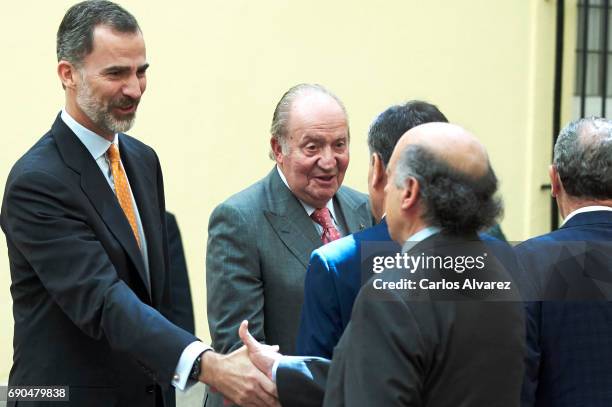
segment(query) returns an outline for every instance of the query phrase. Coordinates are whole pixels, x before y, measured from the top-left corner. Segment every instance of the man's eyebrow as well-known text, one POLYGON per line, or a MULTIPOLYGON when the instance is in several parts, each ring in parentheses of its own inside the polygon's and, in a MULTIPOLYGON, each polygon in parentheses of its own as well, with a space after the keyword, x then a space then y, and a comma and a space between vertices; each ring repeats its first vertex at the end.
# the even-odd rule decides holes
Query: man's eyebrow
POLYGON ((306 133, 303 138, 302 140, 302 144, 303 143, 314 141, 318 141, 322 139, 322 137, 315 134, 306 133))
MULTIPOLYGON (((321 140, 325 138, 325 136, 318 134, 315 132, 306 132, 303 137, 302 141, 317 141, 321 140)), ((337 134, 339 135, 335 135, 333 141, 343 140, 348 139, 348 135, 346 134, 337 134)))
POLYGON ((105 73, 112 72, 124 72, 129 70, 130 68, 126 66, 120 66, 116 65, 114 66, 110 66, 103 69, 104 74, 105 73))
MULTIPOLYGON (((130 70, 130 66, 115 65, 114 66, 110 66, 104 69, 102 73, 116 72, 121 73, 126 72, 130 70)), ((149 66, 149 63, 145 63, 137 68, 138 73, 139 72, 143 72, 147 70, 149 66)))

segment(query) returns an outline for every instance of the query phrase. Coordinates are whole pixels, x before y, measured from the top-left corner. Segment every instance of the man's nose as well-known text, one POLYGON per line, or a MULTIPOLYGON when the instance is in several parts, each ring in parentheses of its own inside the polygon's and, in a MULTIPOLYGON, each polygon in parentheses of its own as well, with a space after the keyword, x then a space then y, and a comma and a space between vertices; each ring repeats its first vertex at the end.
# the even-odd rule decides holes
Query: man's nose
POLYGON ((139 99, 144 91, 144 87, 142 85, 140 78, 135 74, 129 77, 126 81, 123 87, 123 94, 133 99, 139 99))
POLYGON ((327 171, 332 170, 336 167, 337 163, 336 162, 336 158, 334 152, 331 147, 325 147, 321 152, 320 159, 318 160, 318 164, 322 169, 327 171))

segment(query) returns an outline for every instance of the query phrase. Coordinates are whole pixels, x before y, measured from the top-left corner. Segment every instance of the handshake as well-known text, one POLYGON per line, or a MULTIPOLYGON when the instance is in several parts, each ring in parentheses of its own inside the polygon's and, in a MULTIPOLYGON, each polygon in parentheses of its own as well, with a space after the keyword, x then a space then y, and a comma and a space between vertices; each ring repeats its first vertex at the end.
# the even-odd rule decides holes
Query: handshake
POLYGON ((220 392, 226 398, 226 404, 234 403, 246 407, 255 407, 280 406, 276 386, 273 380, 272 370, 275 362, 283 357, 278 351, 280 347, 261 344, 255 340, 248 330, 248 321, 242 321, 239 330, 239 335, 244 345, 239 349, 226 355, 222 355, 209 351, 204 353, 202 357, 202 372, 199 380, 208 384, 212 390, 220 392))

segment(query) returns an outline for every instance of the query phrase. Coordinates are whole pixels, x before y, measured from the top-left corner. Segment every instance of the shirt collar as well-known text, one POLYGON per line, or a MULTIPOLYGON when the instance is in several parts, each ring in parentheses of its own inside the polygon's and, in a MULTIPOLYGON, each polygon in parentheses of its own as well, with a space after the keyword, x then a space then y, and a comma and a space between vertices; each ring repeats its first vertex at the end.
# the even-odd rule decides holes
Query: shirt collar
POLYGON ((571 218, 578 214, 583 213, 597 211, 612 211, 612 207, 597 205, 593 205, 591 206, 587 206, 579 208, 571 212, 564 220, 561 226, 565 225, 570 219, 571 218))
MULTIPOLYGON (((74 133, 87 149, 95 160, 104 155, 110 146, 111 142, 80 124, 64 109, 62 109, 61 118, 64 122, 74 133)), ((113 144, 118 144, 118 134, 115 134, 113 144)))
POLYGON ((420 230, 411 236, 407 239, 402 247, 402 252, 407 252, 413 248, 417 243, 422 241, 440 232, 442 228, 431 226, 420 230))
MULTIPOLYGON (((309 216, 316 210, 316 208, 304 202, 298 198, 299 201, 309 216)), ((333 199, 331 199, 327 202, 326 206, 329 210, 333 219, 336 221, 337 219, 335 215, 334 207, 333 203, 333 199)), ((291 192, 291 189, 282 171, 278 165, 275 166, 281 179, 286 186, 291 192)))

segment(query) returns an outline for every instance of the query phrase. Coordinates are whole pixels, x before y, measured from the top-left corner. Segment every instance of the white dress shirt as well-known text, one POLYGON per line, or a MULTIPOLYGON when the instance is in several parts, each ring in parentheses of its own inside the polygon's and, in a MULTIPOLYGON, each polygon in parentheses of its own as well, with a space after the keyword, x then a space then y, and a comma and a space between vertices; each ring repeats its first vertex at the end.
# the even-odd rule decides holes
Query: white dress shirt
POLYGON ((402 253, 405 253, 412 249, 416 244, 440 232, 441 228, 433 226, 429 226, 417 232, 408 238, 405 242, 402 247, 402 253))

